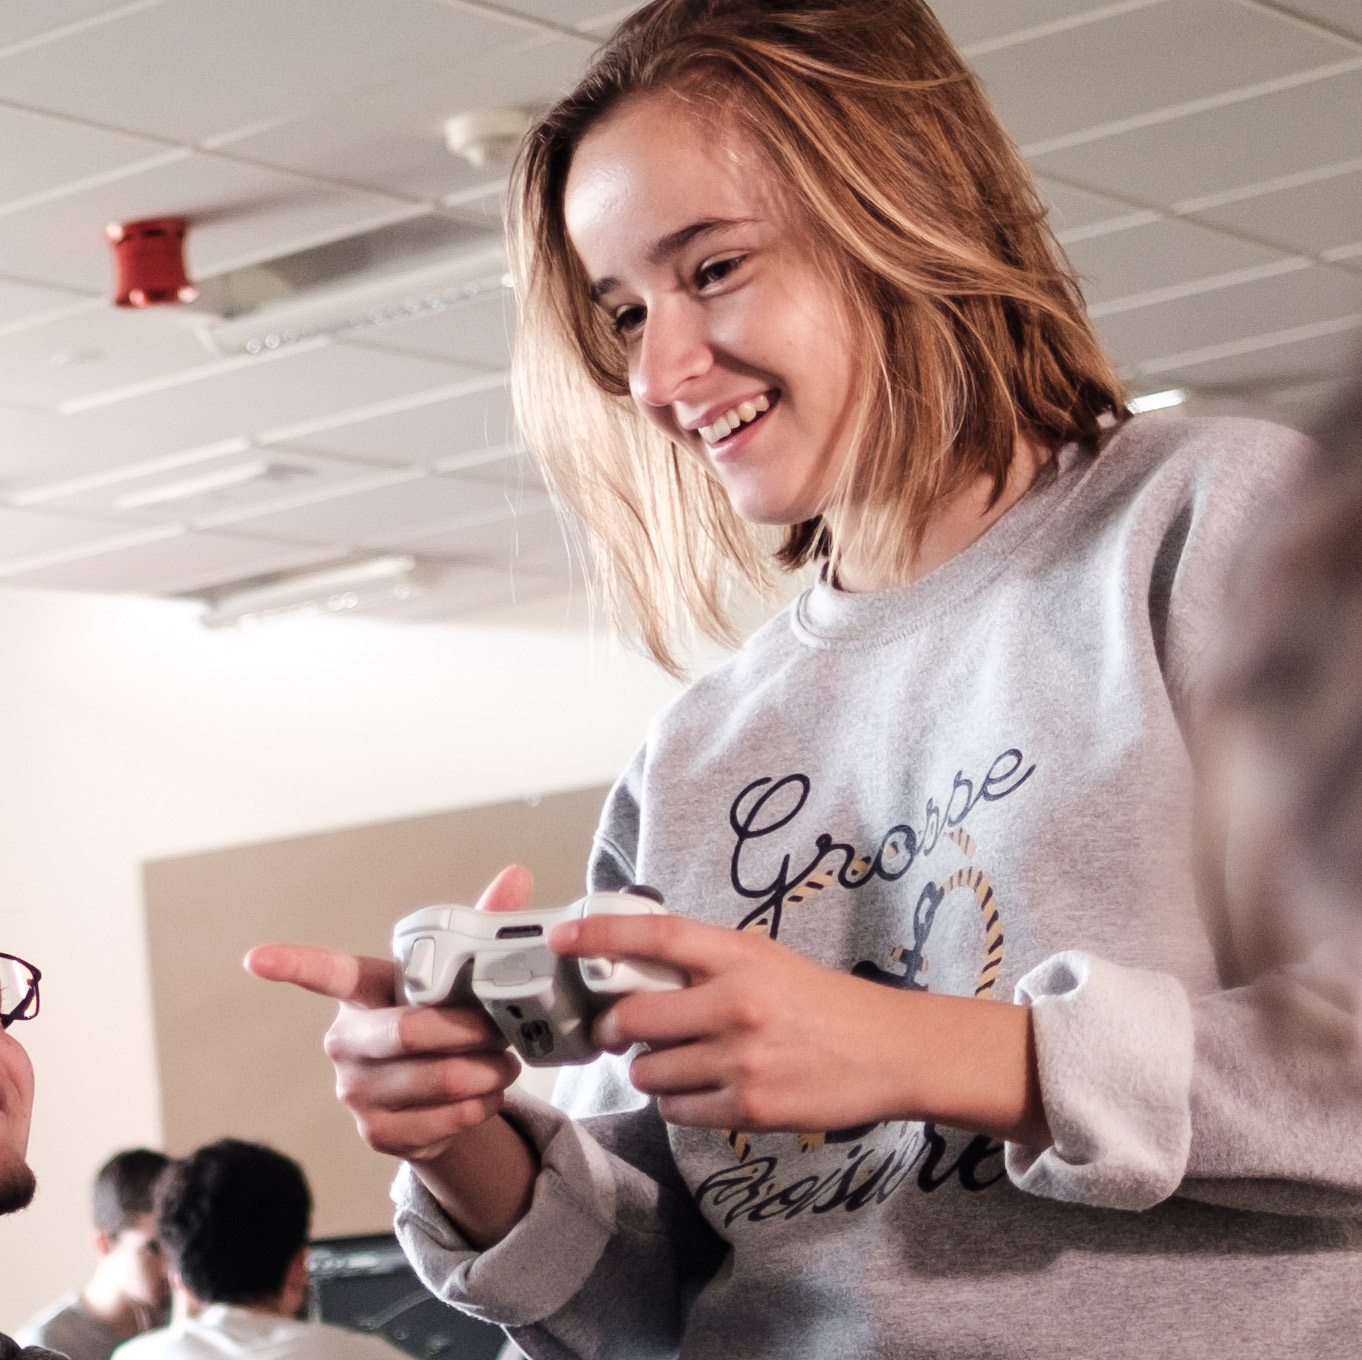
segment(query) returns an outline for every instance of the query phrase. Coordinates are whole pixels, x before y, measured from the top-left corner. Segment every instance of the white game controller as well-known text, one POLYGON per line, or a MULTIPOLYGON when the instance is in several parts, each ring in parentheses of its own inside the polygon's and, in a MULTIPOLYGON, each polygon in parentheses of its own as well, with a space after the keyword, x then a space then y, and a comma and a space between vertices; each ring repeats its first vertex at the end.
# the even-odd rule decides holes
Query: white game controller
POLYGON ((590 1041, 591 1022, 621 996, 630 992, 675 990, 685 986, 686 978, 672 967, 651 961, 561 957, 547 949, 546 938, 553 925, 589 916, 666 914, 659 892, 640 884, 622 892, 596 892, 561 909, 493 912, 454 905, 431 906, 404 917, 394 929, 393 948, 409 1005, 481 1007, 496 1023, 527 1065, 541 1067, 577 1064, 592 1061, 601 1052, 590 1041))

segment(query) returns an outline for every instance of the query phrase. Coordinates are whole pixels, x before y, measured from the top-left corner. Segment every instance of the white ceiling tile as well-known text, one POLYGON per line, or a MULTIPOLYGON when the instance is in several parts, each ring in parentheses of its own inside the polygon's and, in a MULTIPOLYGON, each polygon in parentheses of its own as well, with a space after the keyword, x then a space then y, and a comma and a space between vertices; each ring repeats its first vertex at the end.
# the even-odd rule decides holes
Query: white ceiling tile
POLYGON ((1247 337, 1342 316, 1362 308, 1362 276, 1326 267, 1316 267, 1111 316, 1099 321, 1098 328, 1114 358, 1125 366, 1247 337))
POLYGON ((203 365, 213 359, 178 308, 128 309, 105 305, 0 336, 0 401, 54 407, 92 393, 203 365))
POLYGON ((437 312, 428 312, 361 333, 361 344, 503 371, 510 364, 512 339, 515 323, 515 306, 510 294, 506 292, 459 304, 437 312))
POLYGON ((1268 263, 1283 258, 1279 251, 1246 242, 1193 223, 1174 220, 1161 220, 1124 231, 1072 243, 1066 250, 1081 279, 1089 305, 1268 263))
POLYGON ((445 200, 442 211, 445 215, 455 217, 485 230, 500 232, 504 230, 504 202, 507 189, 505 177, 492 182, 488 182, 445 200))
POLYGON ((1240 103, 1034 158, 1033 167, 1042 175, 1048 170, 1089 187, 1164 205, 1362 156, 1362 72, 1356 71, 1240 103))
POLYGON ((302 346, 256 360, 223 361, 206 366, 203 377, 154 390, 130 394, 94 409, 109 412, 122 422, 159 426, 184 449, 235 436, 246 436, 350 408, 359 408, 440 386, 470 375, 465 371, 424 359, 324 344, 311 348, 302 346))
POLYGON ((487 610, 499 609, 565 592, 563 581, 517 571, 509 574, 506 570, 477 565, 460 565, 447 568, 437 589, 415 594, 404 601, 384 604, 366 612, 367 616, 417 623, 455 620, 487 610))
POLYGON ((169 452, 183 446, 173 433, 152 425, 130 424, 103 413, 66 415, 0 406, 0 498, 36 485, 101 471, 116 465, 169 452))
POLYGON ((563 26, 585 27, 605 16, 612 16, 619 13, 621 6, 609 4, 609 0, 511 0, 504 7, 563 26))
POLYGON ((974 63, 1012 136, 1024 145, 1339 61, 1347 55, 1339 46, 1296 27, 1225 0, 1182 0, 1139 10, 980 57, 974 63))
POLYGON ((0 506, 0 567, 44 554, 58 552, 85 544, 111 539, 129 532, 127 526, 114 521, 83 516, 53 514, 37 510, 21 510, 0 506))
POLYGON ((1290 0, 1289 8, 1302 16, 1317 20, 1334 29, 1362 40, 1362 9, 1355 0, 1290 0))
POLYGON ((223 452, 174 467, 113 480, 103 479, 97 487, 77 483, 64 493, 43 498, 41 505, 50 512, 88 514, 120 518, 134 525, 184 523, 259 507, 263 509, 281 500, 373 477, 373 466, 294 450, 246 448, 223 452), (123 505, 128 497, 136 499, 159 490, 180 492, 171 500, 142 505, 123 505), (230 482, 227 478, 255 473, 249 480, 230 482))
MULTIPOLYGON (((1312 386, 1327 378, 1350 378, 1356 374, 1362 361, 1362 330, 1352 330, 1292 344, 1285 344, 1170 370, 1158 376, 1160 383, 1184 382, 1197 390, 1210 393, 1233 392, 1270 400, 1278 390, 1312 386)), ((1309 403, 1323 404, 1329 393, 1322 391, 1314 394, 1309 403)))
POLYGON ((433 555, 468 561, 478 561, 505 567, 514 561, 541 560, 547 565, 558 560, 567 561, 566 542, 560 520, 551 506, 542 503, 524 512, 402 537, 394 545, 417 554, 433 555))
POLYGON ((416 466, 508 444, 514 435, 509 394, 503 385, 491 389, 341 426, 297 441, 297 446, 370 460, 416 466))
POLYGON ((62 312, 89 300, 88 295, 0 277, 0 334, 20 323, 24 323, 58 312, 62 312))
POLYGON ((437 71, 363 93, 304 118, 231 142, 231 152, 253 160, 409 196, 436 198, 494 179, 506 167, 476 168, 445 150, 443 122, 459 113, 516 103, 547 104, 578 77, 592 49, 585 43, 568 39, 525 39, 524 30, 510 32, 515 42, 478 60, 446 66, 437 71))
POLYGON ((1202 221, 1222 224, 1297 250, 1318 253, 1362 240, 1362 166, 1351 173, 1231 203, 1194 214, 1202 221))
POLYGON ((544 492, 545 485, 535 460, 529 454, 515 454, 474 465, 450 474, 456 477, 500 486, 512 501, 522 491, 544 492))
POLYGON ((0 257, 8 274, 81 290, 111 293, 113 269, 105 228, 109 222, 178 214, 191 219, 186 251, 191 275, 206 275, 390 221, 411 211, 405 203, 363 191, 307 181, 280 171, 246 165, 218 156, 196 154, 0 217, 0 257))
POLYGON ((570 553, 566 545, 561 541, 552 548, 541 553, 526 555, 518 555, 512 559, 509 569, 513 581, 519 582, 528 577, 553 578, 566 585, 570 583, 581 585, 585 582, 580 563, 570 553))
POLYGON ((0 59, 0 98, 194 144, 267 120, 299 115, 320 103, 408 72, 472 59, 516 36, 515 25, 486 15, 424 0, 257 0, 176 0, 0 59))
POLYGON ((1057 233, 1079 229, 1129 216, 1132 210, 1131 206, 1117 199, 1041 177, 1037 177, 1037 188, 1049 211, 1050 226, 1057 233))
POLYGON ((119 7, 126 0, 6 0, 0 11, 0 50, 16 43, 58 30, 70 24, 90 19, 119 7))
POLYGON ((609 38, 638 6, 632 5, 625 5, 591 17, 574 25, 578 30, 602 40, 609 38))
POLYGON ((3 574, 7 584, 92 591, 123 591, 164 594, 192 592, 269 573, 302 568, 331 559, 336 555, 328 550, 295 547, 214 534, 194 533, 174 536, 13 574, 3 574))
MULTIPOLYGON (((0 161, 0 214, 10 205, 88 178, 108 174, 167 155, 166 144, 110 130, 82 125, 29 110, 0 107, 0 143, 6 150, 0 161)), ((6 261, 7 272, 16 272, 12 262, 6 261)))
POLYGON ((956 44, 963 47, 1071 17, 1097 8, 1100 0, 1008 0, 1004 3, 982 3, 978 0, 935 0, 931 8, 956 44))
POLYGON ((495 486, 446 478, 424 477, 357 494, 339 496, 307 505, 239 520, 235 527, 239 532, 295 542, 386 549, 405 541, 412 534, 467 518, 490 514, 507 505, 504 491, 495 486))

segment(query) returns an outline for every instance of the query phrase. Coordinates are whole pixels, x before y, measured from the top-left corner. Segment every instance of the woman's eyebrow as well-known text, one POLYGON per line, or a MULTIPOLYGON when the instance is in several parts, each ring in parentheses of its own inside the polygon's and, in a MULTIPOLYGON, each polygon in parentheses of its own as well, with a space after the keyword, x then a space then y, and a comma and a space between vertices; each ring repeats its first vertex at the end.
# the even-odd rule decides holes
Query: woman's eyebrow
POLYGON ((728 228, 751 225, 755 219, 705 219, 681 228, 660 238, 647 253, 649 261, 655 264, 662 263, 699 238, 728 228))
MULTIPOLYGON (((651 246, 646 257, 651 264, 661 264, 701 237, 730 228, 752 225, 757 219, 744 218, 740 219, 706 219, 687 225, 662 237, 651 246)), ((597 302, 620 286, 618 278, 605 277, 592 282, 589 290, 591 299, 597 302)))

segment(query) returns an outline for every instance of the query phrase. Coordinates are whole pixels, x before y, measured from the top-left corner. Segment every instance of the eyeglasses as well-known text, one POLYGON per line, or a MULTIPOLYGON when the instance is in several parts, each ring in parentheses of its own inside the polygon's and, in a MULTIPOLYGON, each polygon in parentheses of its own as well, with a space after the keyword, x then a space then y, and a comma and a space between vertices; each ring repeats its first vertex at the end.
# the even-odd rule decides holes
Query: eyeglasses
POLYGON ((28 962, 13 955, 0 953, 0 1029, 7 1029, 16 1021, 33 1019, 39 1013, 40 1003, 39 991, 40 971, 28 962))

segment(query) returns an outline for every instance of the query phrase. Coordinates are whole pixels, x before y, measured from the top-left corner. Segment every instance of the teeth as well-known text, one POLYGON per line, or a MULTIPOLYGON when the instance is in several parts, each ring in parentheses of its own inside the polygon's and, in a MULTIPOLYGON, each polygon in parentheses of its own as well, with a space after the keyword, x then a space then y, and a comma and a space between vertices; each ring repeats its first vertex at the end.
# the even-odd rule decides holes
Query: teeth
POLYGON ((712 444, 724 438, 742 425, 754 420, 756 416, 770 409, 771 402, 767 396, 763 394, 753 399, 744 401, 716 419, 711 425, 699 428, 698 432, 705 443, 712 444))

